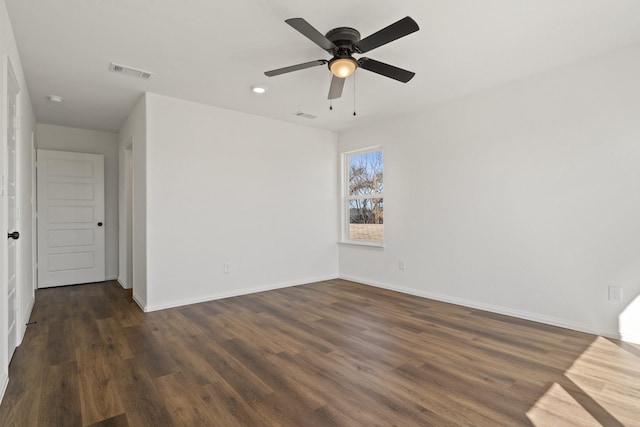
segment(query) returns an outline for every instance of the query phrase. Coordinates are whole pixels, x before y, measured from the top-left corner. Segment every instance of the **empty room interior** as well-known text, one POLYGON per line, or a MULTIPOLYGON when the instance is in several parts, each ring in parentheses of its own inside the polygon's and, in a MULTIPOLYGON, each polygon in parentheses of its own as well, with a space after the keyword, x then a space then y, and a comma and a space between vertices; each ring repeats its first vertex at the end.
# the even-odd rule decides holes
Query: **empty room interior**
POLYGON ((411 0, 295 2, 290 0, 213 2, 67 0, 54 2, 2 0, 0 8, 1 101, 0 220, 9 237, 0 249, 0 426, 517 426, 640 426, 640 0, 411 0))

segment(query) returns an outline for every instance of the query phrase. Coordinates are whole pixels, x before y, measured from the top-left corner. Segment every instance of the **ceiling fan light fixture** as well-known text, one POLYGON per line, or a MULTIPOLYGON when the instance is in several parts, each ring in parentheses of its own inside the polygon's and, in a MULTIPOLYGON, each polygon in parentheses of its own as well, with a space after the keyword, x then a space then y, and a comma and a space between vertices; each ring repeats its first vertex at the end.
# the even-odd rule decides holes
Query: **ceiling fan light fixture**
POLYGON ((339 58, 331 60, 329 64, 329 69, 333 75, 339 78, 346 78, 353 74, 357 68, 357 64, 356 60, 350 57, 346 57, 344 58, 339 58))

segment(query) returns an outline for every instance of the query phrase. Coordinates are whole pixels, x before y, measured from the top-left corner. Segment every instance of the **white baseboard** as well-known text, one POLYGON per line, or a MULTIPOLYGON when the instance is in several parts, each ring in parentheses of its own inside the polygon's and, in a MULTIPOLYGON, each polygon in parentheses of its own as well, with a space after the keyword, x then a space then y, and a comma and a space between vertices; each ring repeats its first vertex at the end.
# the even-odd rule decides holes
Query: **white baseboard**
POLYGON ((120 280, 119 276, 117 279, 115 279, 120 285, 123 289, 130 289, 132 288, 127 286, 120 280))
POLYGON ((2 403, 3 398, 7 388, 9 380, 8 375, 2 380, 2 384, 0 386, 0 403, 2 403))
POLYGON ((640 337, 633 334, 627 334, 616 331, 598 330, 586 325, 561 319, 551 317, 504 307, 496 306, 475 301, 435 293, 397 286, 365 279, 358 277, 347 275, 340 275, 341 279, 352 281, 376 287, 434 300, 463 306, 532 321, 558 327, 601 336, 634 343, 640 343, 640 337))
POLYGON ((134 294, 133 293, 132 297, 134 301, 140 307, 143 312, 147 312, 149 311, 146 306, 146 303, 145 303, 138 297, 134 294))
POLYGON ((633 333, 627 333, 623 331, 620 332, 620 337, 619 339, 623 341, 638 344, 640 344, 640 335, 633 333))
POLYGON ((28 323, 32 313, 35 303, 35 298, 33 298, 26 314, 22 319, 20 326, 21 329, 19 335, 17 345, 18 347, 22 343, 27 330, 27 323, 28 323))
POLYGON ((328 280, 332 280, 338 278, 335 276, 323 276, 321 277, 310 278, 299 281, 291 282, 285 282, 281 283, 249 288, 244 288, 228 292, 224 292, 199 296, 197 297, 146 306, 145 312, 149 312, 182 306, 221 299, 244 295, 296 286, 328 280))

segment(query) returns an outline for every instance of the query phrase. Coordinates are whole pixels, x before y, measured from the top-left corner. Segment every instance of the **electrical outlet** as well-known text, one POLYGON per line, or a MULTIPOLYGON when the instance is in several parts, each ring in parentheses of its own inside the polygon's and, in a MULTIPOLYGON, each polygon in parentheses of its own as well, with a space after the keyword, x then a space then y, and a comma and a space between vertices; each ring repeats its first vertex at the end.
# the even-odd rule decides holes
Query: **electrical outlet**
POLYGON ((398 262, 398 266, 399 270, 405 270, 406 268, 406 264, 404 260, 399 260, 398 262))
POLYGON ((229 263, 225 263, 224 266, 224 273, 227 274, 231 272, 231 264, 229 263))
POLYGON ((622 300, 622 289, 621 287, 613 286, 609 286, 608 291, 608 297, 609 301, 617 302, 621 302, 622 300))

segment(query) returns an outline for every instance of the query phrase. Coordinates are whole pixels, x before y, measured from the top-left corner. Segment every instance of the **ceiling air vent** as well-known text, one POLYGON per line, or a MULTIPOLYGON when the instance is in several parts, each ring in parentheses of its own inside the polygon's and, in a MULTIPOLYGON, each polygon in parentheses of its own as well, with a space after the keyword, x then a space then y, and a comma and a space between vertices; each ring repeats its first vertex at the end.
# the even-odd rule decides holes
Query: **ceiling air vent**
POLYGON ((153 75, 153 73, 146 71, 127 66, 115 63, 111 63, 109 69, 110 71, 128 76, 142 79, 146 80, 150 79, 153 75))
POLYGON ((292 114, 299 117, 302 117, 308 119, 314 119, 318 117, 307 113, 301 112, 303 111, 299 111, 292 114))

